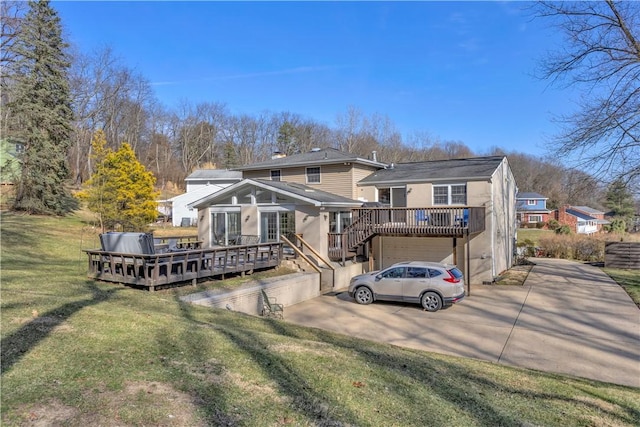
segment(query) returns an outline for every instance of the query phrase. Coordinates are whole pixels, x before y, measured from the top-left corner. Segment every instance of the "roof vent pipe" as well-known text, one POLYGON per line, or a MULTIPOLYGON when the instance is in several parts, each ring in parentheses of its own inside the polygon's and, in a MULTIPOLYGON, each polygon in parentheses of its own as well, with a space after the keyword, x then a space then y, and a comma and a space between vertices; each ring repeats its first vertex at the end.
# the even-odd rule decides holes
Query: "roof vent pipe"
POLYGON ((373 150, 372 153, 372 160, 375 162, 377 162, 377 151, 373 150))

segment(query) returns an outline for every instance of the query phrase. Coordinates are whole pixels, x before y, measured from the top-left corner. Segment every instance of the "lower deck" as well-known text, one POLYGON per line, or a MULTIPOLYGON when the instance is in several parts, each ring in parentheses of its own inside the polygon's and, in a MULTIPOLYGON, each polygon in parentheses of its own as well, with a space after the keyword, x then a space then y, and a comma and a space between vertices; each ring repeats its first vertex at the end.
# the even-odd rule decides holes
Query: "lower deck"
POLYGON ((112 252, 97 250, 85 250, 88 256, 88 277, 98 280, 141 286, 153 291, 158 286, 168 285, 225 275, 226 274, 251 272, 256 269, 275 267, 279 265, 282 258, 282 243, 268 243, 267 244, 236 246, 191 250, 182 250, 159 254, 136 254, 112 252))

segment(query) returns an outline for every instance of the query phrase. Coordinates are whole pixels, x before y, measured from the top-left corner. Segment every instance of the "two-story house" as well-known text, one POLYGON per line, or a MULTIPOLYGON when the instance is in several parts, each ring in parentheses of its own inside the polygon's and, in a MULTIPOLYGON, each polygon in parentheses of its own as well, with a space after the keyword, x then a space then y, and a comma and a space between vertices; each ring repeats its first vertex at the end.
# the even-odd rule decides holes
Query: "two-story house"
POLYGON ((279 241, 281 235, 290 236, 299 235, 322 256, 342 263, 359 255, 375 270, 399 261, 424 260, 454 263, 463 268, 469 280, 474 283, 493 280, 495 276, 512 265, 515 242, 515 206, 516 184, 505 157, 486 157, 413 163, 387 164, 380 162, 373 155, 370 160, 328 148, 290 156, 273 158, 267 161, 241 167, 243 180, 190 204, 198 210, 198 234, 206 247, 229 243, 238 235, 258 235, 261 242, 279 241))
POLYGON ((538 224, 545 224, 549 221, 552 211, 548 209, 546 205, 548 198, 534 192, 519 192, 516 196, 516 215, 520 226, 535 226, 538 224))

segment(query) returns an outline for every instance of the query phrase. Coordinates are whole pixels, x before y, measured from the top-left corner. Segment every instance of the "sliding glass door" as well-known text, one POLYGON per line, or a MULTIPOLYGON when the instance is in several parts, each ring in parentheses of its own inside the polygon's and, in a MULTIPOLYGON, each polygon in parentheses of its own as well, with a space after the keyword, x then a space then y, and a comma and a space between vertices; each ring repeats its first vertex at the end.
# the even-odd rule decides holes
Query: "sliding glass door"
POLYGON ((235 244, 236 239, 241 235, 241 231, 240 212, 213 212, 211 222, 212 238, 211 240, 213 245, 225 246, 231 244, 235 244))

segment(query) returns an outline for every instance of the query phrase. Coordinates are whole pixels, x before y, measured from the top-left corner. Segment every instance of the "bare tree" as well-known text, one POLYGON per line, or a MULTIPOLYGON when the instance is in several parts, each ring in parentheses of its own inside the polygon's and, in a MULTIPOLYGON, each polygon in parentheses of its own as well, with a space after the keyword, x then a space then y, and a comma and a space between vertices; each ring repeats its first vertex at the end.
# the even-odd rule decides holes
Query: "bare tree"
POLYGON ((182 101, 179 113, 174 115, 172 122, 173 133, 172 138, 179 152, 184 171, 188 173, 205 164, 212 164, 218 166, 224 162, 224 148, 221 142, 225 137, 224 128, 228 121, 228 115, 225 105, 220 103, 202 103, 194 105, 186 101, 182 101))
POLYGON ((18 32, 20 31, 21 23, 27 10, 27 3, 23 1, 4 1, 0 3, 0 63, 4 69, 8 62, 12 62, 15 58, 15 52, 12 47, 18 32))
POLYGON ((595 2, 566 2, 542 1, 537 4, 535 10, 536 16, 548 19, 564 34, 566 43, 561 49, 545 58, 542 64, 542 77, 557 85, 576 86, 582 90, 582 96, 578 103, 579 107, 576 112, 557 118, 562 128, 553 141, 555 156, 569 159, 576 168, 590 171, 592 175, 613 180, 620 177, 627 182, 640 176, 640 2, 606 0, 595 2))
POLYGON ((147 80, 140 75, 125 67, 115 55, 111 48, 107 46, 89 54, 75 53, 70 76, 70 83, 75 121, 75 140, 70 155, 73 172, 77 183, 88 177, 92 172, 90 161, 91 137, 96 129, 103 129, 106 135, 108 147, 116 150, 122 142, 128 142, 136 152, 144 152, 151 139, 151 132, 148 126, 149 121, 148 114, 156 102, 155 97, 147 80))
POLYGON ((336 144, 336 148, 341 151, 352 153, 357 153, 365 151, 362 147, 367 136, 367 131, 369 127, 369 122, 360 110, 353 106, 349 106, 346 112, 336 116, 336 127, 335 132, 336 144))
POLYGON ((1 110, 0 123, 0 136, 4 138, 8 131, 8 127, 10 112, 8 105, 11 100, 11 89, 13 78, 10 65, 16 60, 16 53, 13 47, 15 41, 20 31, 24 15, 28 9, 26 2, 14 1, 4 1, 0 3, 0 106, 1 110))
POLYGON ((227 153, 225 167, 228 168, 254 163, 258 156, 257 152, 260 138, 259 136, 260 122, 257 120, 247 115, 242 115, 238 116, 229 116, 222 132, 223 138, 222 142, 226 148, 227 152, 233 148, 233 153, 227 153))

